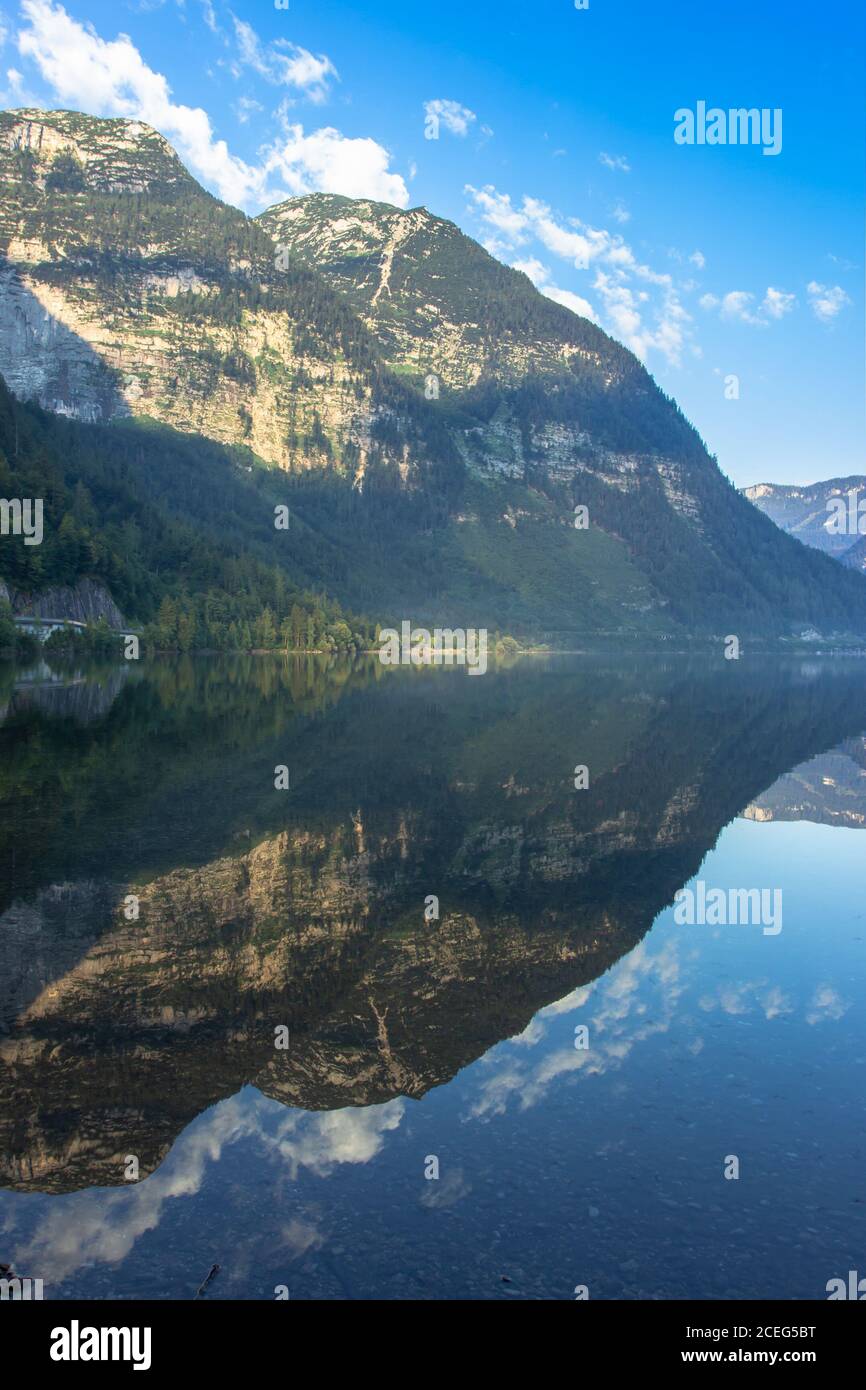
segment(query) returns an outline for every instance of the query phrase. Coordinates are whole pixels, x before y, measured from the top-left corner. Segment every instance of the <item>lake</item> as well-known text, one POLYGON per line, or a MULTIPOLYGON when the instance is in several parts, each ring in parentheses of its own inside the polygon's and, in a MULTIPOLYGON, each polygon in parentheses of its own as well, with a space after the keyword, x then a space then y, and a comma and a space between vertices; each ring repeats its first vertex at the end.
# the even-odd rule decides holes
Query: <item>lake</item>
POLYGON ((827 1281, 863 1267, 866 1224, 866 1002, 866 667, 855 659, 745 658, 738 662, 638 654, 526 658, 472 680, 464 670, 410 670, 300 658, 187 659, 0 672, 0 1260, 44 1284, 46 1298, 193 1298, 213 1268, 205 1299, 826 1299, 827 1281))

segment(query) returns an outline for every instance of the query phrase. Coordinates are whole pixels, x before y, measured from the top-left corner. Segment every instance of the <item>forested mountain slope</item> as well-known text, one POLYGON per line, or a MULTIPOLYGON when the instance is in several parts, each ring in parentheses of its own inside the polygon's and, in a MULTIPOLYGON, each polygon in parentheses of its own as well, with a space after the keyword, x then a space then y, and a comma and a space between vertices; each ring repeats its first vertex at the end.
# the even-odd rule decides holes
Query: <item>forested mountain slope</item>
MULTIPOLYGON (((594 325, 540 295, 525 276, 498 263, 454 225, 426 212, 320 195, 291 200, 253 220, 203 191, 160 135, 141 123, 58 112, 0 113, 0 372, 15 395, 76 422, 65 486, 88 488, 94 512, 87 523, 81 499, 73 519, 92 542, 73 567, 105 576, 134 616, 153 608, 163 586, 191 596, 215 587, 248 607, 276 602, 271 586, 191 564, 182 546, 155 566, 149 530, 138 553, 109 529, 115 515, 93 475, 122 466, 139 506, 167 507, 192 525, 203 511, 209 544, 222 536, 242 564, 275 563, 288 586, 377 619, 494 627, 561 644, 590 635, 704 634, 866 634, 866 581, 787 538, 725 479, 692 426, 633 355, 594 325), (292 507, 293 540, 274 553, 273 506, 280 500, 292 507), (99 537, 120 562, 111 577, 99 537)), ((21 554, 3 564, 29 567, 34 585, 62 566, 57 536, 41 560, 21 554)))

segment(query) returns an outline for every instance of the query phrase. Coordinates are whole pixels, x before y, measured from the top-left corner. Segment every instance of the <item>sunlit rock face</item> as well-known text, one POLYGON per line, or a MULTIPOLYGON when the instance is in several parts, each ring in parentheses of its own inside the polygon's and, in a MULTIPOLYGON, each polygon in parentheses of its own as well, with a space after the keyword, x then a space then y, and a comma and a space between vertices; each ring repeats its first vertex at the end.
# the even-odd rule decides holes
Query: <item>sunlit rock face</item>
POLYGON ((570 648, 575 634, 710 636, 734 632, 851 640, 866 634, 866 593, 854 577, 794 544, 730 486, 701 437, 634 354, 590 319, 541 293, 526 275, 500 262, 452 223, 427 211, 321 194, 288 200, 253 219, 206 193, 159 134, 139 121, 27 110, 0 112, 0 375, 15 396, 86 425, 126 424, 149 443, 138 465, 159 490, 150 421, 223 447, 232 470, 257 475, 259 464, 286 471, 316 530, 344 514, 365 522, 345 544, 346 576, 336 558, 298 578, 333 588, 353 612, 374 601, 378 618, 401 606, 414 578, 405 557, 393 575, 379 574, 378 550, 366 533, 384 499, 393 503, 399 553, 423 534, 433 567, 422 605, 444 607, 442 626, 480 605, 487 625, 570 648))
POLYGON ((386 458, 404 481, 412 480, 420 445, 408 416, 436 410, 432 404, 378 389, 382 367, 421 383, 432 373, 439 387, 465 392, 487 379, 507 388, 537 380, 539 404, 561 392, 553 380, 583 381, 595 405, 587 412, 547 411, 532 420, 505 406, 475 425, 439 433, 438 447, 459 451, 470 469, 522 479, 528 466, 542 466, 553 480, 571 481, 586 467, 625 491, 659 485, 670 506, 695 522, 701 513, 673 438, 667 453, 648 437, 644 448, 612 449, 588 419, 615 420, 617 391, 657 392, 634 358, 595 326, 539 295, 524 276, 498 263, 452 223, 420 207, 407 212, 383 204, 319 194, 288 201, 251 220, 205 194, 161 135, 141 122, 35 110, 0 113, 0 247, 0 372, 16 395, 85 422, 141 414, 225 444, 244 444, 269 463, 295 470, 340 466, 362 486, 372 459, 386 458), (341 341, 341 317, 354 344, 341 341))
MULTIPOLYGON (((204 193, 160 134, 141 122, 35 110, 0 113, 0 251, 0 372, 15 395, 77 420, 95 423, 138 414, 225 444, 245 444, 269 464, 300 470, 341 462, 363 474, 384 408, 374 399, 375 349, 314 276, 290 277, 275 267, 271 239, 247 217, 204 193)), ((402 445, 383 453, 408 475, 413 467, 402 445)))
POLYGON ((702 508, 691 490, 688 468, 673 445, 667 455, 658 448, 611 448, 604 429, 615 412, 616 392, 645 389, 635 381, 635 359, 589 321, 539 296, 524 275, 499 263, 453 224, 421 207, 405 211, 386 204, 328 194, 310 194, 272 207, 255 219, 292 261, 313 269, 344 297, 369 329, 390 367, 424 382, 426 394, 446 390, 463 395, 494 381, 507 392, 494 411, 485 410, 482 424, 468 421, 456 440, 469 472, 521 481, 532 467, 561 483, 577 482, 587 469, 601 481, 626 493, 659 488, 671 508, 699 525, 702 508), (561 402, 566 385, 581 381, 594 402, 592 409, 563 409, 561 402), (508 389, 523 389, 529 381, 536 397, 530 417, 506 397, 508 389))

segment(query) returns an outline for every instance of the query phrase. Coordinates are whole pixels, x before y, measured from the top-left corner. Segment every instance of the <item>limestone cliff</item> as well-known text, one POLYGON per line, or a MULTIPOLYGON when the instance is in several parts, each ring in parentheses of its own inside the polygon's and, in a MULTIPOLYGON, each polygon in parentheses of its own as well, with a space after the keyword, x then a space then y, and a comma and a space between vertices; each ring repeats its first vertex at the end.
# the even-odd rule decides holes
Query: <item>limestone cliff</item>
POLYGON ((480 603, 500 628, 516 622, 536 636, 588 631, 615 634, 682 631, 858 634, 866 630, 866 585, 785 537, 726 481, 699 435, 634 355, 596 325, 540 294, 525 275, 499 262, 453 224, 429 212, 319 194, 290 200, 253 219, 217 201, 197 184, 162 137, 139 122, 24 109, 0 114, 0 373, 17 395, 80 421, 152 420, 227 446, 231 467, 248 473, 262 463, 292 472, 302 521, 306 506, 330 553, 326 574, 313 561, 303 578, 334 583, 341 604, 391 614, 404 606, 417 564, 398 567, 389 587, 381 562, 383 502, 404 553, 427 549, 424 607, 431 593, 442 624, 473 625, 468 610, 480 603), (352 515, 351 526, 333 533, 334 518, 352 515), (345 576, 360 571, 356 595, 345 576), (465 575, 459 599, 451 586, 465 575))
POLYGON ((100 121, 70 112, 21 111, 0 113, 0 180, 4 181, 0 237, 0 372, 17 395, 87 422, 141 414, 227 444, 244 444, 269 463, 303 470, 343 458, 362 479, 371 450, 384 450, 406 476, 413 465, 402 442, 387 449, 376 434, 391 412, 376 398, 376 353, 361 327, 312 274, 290 276, 277 269, 270 239, 254 223, 206 194, 185 170, 172 149, 155 131, 133 120, 100 121))
POLYGON ((124 617, 105 585, 88 578, 82 578, 73 586, 55 586, 46 588, 35 594, 29 594, 9 587, 0 579, 0 598, 9 602, 15 615, 24 616, 28 615, 44 618, 64 618, 86 623, 94 623, 103 618, 111 628, 119 629, 125 626, 124 617))

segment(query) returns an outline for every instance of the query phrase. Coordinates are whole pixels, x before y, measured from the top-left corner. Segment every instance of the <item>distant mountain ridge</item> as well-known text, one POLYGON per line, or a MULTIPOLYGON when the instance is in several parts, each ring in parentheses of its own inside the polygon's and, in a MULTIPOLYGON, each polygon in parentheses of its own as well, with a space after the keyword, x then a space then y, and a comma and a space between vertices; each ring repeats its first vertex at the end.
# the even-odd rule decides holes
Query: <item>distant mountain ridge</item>
MULTIPOLYGON (((309 544, 301 568, 284 547, 277 562, 344 605, 378 618, 497 628, 560 644, 591 635, 769 634, 866 634, 866 584, 780 534, 722 475, 698 434, 633 354, 595 325, 539 294, 525 275, 501 264, 452 224, 427 211, 319 194, 289 200, 252 220, 199 187, 164 139, 142 123, 28 109, 0 114, 0 372, 15 395, 74 421, 99 425, 155 422, 202 442, 202 483, 206 488, 218 445, 239 477, 262 466, 284 478, 282 493, 309 544), (576 507, 588 507, 589 528, 575 527, 576 507)), ((174 495, 153 434, 141 435, 140 471, 157 473, 165 503, 194 523, 197 502, 185 480, 174 495)), ((263 509, 261 544, 274 547, 273 533, 263 509)), ((180 578, 187 588, 204 582, 186 566, 180 578)))
POLYGON ((866 475, 853 475, 846 478, 835 478, 808 485, 793 485, 762 483, 744 489, 744 495, 781 528, 807 545, 831 555, 847 567, 866 571, 866 509, 859 519, 860 533, 856 531, 849 499, 852 492, 866 504, 866 475), (841 503, 849 514, 842 530, 836 517, 841 503))

